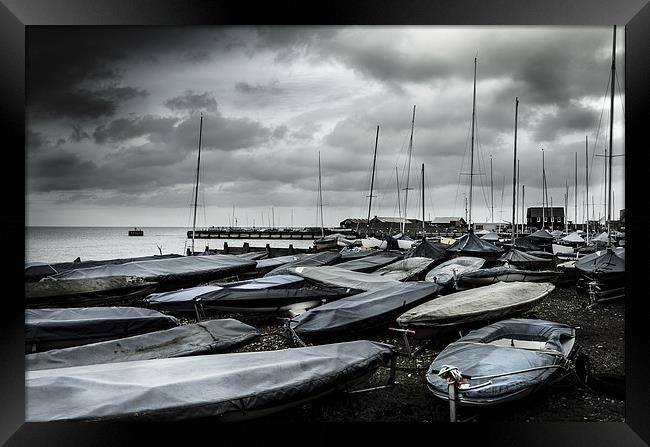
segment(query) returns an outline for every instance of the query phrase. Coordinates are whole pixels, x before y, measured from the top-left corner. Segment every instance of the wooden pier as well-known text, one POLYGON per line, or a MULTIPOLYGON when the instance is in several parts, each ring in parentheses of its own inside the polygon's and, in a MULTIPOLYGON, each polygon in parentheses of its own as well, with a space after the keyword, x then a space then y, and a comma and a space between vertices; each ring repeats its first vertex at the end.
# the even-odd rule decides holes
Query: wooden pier
MULTIPOLYGON (((323 233, 320 228, 286 229, 267 229, 263 228, 259 229, 231 228, 209 228, 207 229, 197 229, 194 233, 194 239, 271 239, 280 240, 284 239, 289 240, 312 240, 321 238, 323 233)), ((328 228, 324 230, 325 236, 336 233, 340 233, 348 235, 352 238, 357 237, 357 234, 346 229, 334 228, 328 228)), ((192 230, 187 230, 187 238, 192 240, 192 230)))

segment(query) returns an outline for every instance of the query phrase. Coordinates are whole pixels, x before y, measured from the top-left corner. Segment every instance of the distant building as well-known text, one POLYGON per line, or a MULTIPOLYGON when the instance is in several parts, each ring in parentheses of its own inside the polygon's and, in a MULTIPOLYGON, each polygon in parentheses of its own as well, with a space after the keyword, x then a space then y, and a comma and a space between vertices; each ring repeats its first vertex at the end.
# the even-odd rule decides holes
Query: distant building
POLYGON ((474 230, 478 231, 483 230, 494 231, 494 232, 502 230, 510 226, 509 225, 509 224, 502 223, 488 222, 475 222, 474 225, 474 230))
POLYGON ((527 216, 526 223, 529 228, 535 228, 539 229, 543 228, 550 229, 563 229, 565 224, 564 207, 531 207, 527 209, 527 216))
POLYGON ((435 228, 449 228, 453 227, 458 228, 463 228, 467 225, 465 220, 461 217, 436 217, 431 221, 431 225, 435 228))

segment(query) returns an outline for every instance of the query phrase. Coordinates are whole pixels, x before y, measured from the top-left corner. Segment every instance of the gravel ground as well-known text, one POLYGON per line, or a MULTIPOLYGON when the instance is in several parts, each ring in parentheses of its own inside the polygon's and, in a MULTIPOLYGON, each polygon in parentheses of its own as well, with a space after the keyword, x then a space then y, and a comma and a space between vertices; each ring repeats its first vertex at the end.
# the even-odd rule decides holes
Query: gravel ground
MULTIPOLYGON (((519 401, 479 410, 459 406, 458 412, 460 420, 517 422, 528 421, 599 421, 619 422, 624 420, 624 401, 621 394, 604 393, 603 387, 598 387, 598 378, 604 375, 624 376, 624 301, 619 301, 601 304, 591 309, 586 309, 587 299, 576 294, 575 287, 557 287, 527 316, 569 324, 576 328, 576 343, 589 358, 591 375, 585 387, 569 377, 547 385, 536 393, 519 401)), ((425 375, 429 366, 438 353, 450 342, 457 338, 459 334, 450 334, 445 338, 435 339, 425 344, 424 340, 410 339, 411 348, 420 350, 414 358, 398 356, 396 382, 392 387, 356 394, 334 393, 298 407, 265 417, 265 421, 300 422, 317 421, 351 422, 356 421, 407 422, 449 421, 449 408, 447 402, 435 398, 427 389, 425 375)), ((283 320, 275 316, 247 314, 222 314, 212 316, 218 318, 234 318, 258 328, 264 334, 255 342, 240 348, 236 352, 283 349, 295 346, 283 333, 283 320)), ((364 335, 365 339, 392 344, 401 352, 407 353, 402 334, 387 329, 364 335)), ((370 380, 368 387, 386 384, 389 370, 381 367, 370 380)))

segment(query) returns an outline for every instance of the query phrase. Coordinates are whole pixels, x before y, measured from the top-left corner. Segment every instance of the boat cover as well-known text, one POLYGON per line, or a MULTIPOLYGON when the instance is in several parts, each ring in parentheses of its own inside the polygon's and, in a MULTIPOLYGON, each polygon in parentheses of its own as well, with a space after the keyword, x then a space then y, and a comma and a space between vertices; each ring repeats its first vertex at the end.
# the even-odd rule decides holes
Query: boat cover
POLYGON ((308 340, 318 338, 339 339, 349 337, 355 337, 359 331, 374 329, 394 322, 396 317, 412 307, 430 299, 442 289, 439 285, 425 282, 408 282, 398 284, 348 297, 313 308, 290 320, 289 324, 291 329, 301 338, 308 340))
POLYGON ((57 273, 84 268, 108 265, 122 264, 130 262, 150 260, 154 260, 175 258, 184 257, 180 254, 168 254, 164 255, 157 255, 138 257, 122 258, 103 260, 93 260, 73 262, 55 263, 50 265, 55 269, 57 273))
POLYGON ((79 269, 66 272, 55 276, 62 279, 97 278, 112 276, 137 276, 150 281, 154 281, 159 284, 158 291, 168 290, 179 284, 189 283, 198 284, 199 282, 219 279, 255 269, 257 262, 238 258, 231 255, 212 255, 208 256, 193 256, 129 262, 124 264, 108 265, 79 269))
POLYGON ((558 238, 563 234, 563 231, 559 230, 555 230, 551 232, 550 233, 553 237, 557 239, 558 238))
POLYGON ((522 397, 535 391, 558 373, 559 368, 573 349, 575 338, 575 330, 567 325, 544 320, 530 319, 508 319, 475 330, 458 340, 448 345, 434 360, 430 366, 426 375, 428 389, 437 397, 448 401, 448 385, 446 380, 438 376, 440 369, 445 365, 456 367, 468 380, 467 385, 461 385, 458 389, 458 400, 461 405, 492 405, 522 397), (533 349, 525 347, 525 340, 545 342, 539 349, 533 349), (497 340, 510 338, 515 346, 489 344, 497 340), (464 387, 477 387, 473 389, 464 389, 464 387), (518 346, 520 340, 524 341, 518 346))
POLYGON ((532 239, 537 239, 538 241, 549 242, 550 242, 555 239, 553 235, 551 235, 548 231, 544 229, 540 229, 531 234, 526 237, 528 237, 532 239))
POLYGON ((330 264, 336 261, 342 255, 335 251, 325 251, 319 253, 309 254, 295 261, 284 264, 268 272, 265 276, 270 276, 282 274, 287 274, 292 273, 288 270, 295 267, 308 266, 312 267, 317 266, 322 266, 330 264))
POLYGON ((518 249, 526 252, 536 250, 534 251, 539 251, 540 247, 531 239, 527 236, 523 236, 515 239, 514 247, 518 249))
POLYGON ((446 250, 448 246, 444 244, 438 243, 432 243, 426 240, 422 240, 418 245, 404 255, 405 258, 414 257, 425 257, 433 259, 435 261, 442 259, 447 256, 446 250))
POLYGON ((254 260, 256 261, 266 257, 268 253, 265 251, 252 251, 254 252, 242 253, 233 255, 238 258, 250 260, 254 260))
POLYGON ((387 365, 394 355, 393 346, 365 340, 351 342, 278 350, 122 362, 26 372, 26 422, 62 420, 179 420, 212 416, 253 417, 257 411, 278 409, 283 406, 297 404, 345 387, 372 374, 379 366, 387 365))
POLYGON ((433 259, 426 257, 410 257, 410 258, 399 260, 377 270, 372 274, 401 281, 408 280, 418 276, 418 275, 426 270, 434 261, 433 259))
POLYGON ((481 321, 504 317, 531 307, 536 304, 554 290, 555 286, 549 283, 521 282, 500 282, 495 284, 479 287, 449 294, 432 300, 416 307, 402 314, 396 321, 402 326, 448 327, 470 322, 481 321))
POLYGON ((464 273, 480 269, 485 262, 485 259, 476 257, 456 257, 437 266, 427 273, 425 280, 439 284, 444 287, 453 284, 454 276, 454 270, 457 278, 464 273))
POLYGON ((400 248, 400 244, 399 244, 397 239, 392 236, 388 235, 384 235, 384 238, 380 246, 381 249, 392 250, 399 250, 400 248))
POLYGON ((205 309, 234 310, 246 310, 260 312, 274 312, 283 310, 289 306, 293 308, 300 307, 295 305, 302 303, 314 303, 309 307, 341 298, 359 292, 348 288, 312 288, 303 287, 299 288, 288 288, 248 289, 226 288, 205 293, 196 297, 197 303, 205 309))
POLYGON ((55 349, 39 353, 29 354, 25 356, 27 370, 35 370, 61 368, 93 364, 108 363, 209 354, 220 352, 247 344, 262 335, 258 330, 235 319, 214 319, 192 324, 183 325, 167 329, 124 338, 62 349, 55 349))
POLYGON ((603 232, 598 235, 589 239, 592 242, 602 242, 607 243, 608 241, 608 236, 607 232, 603 232))
POLYGON ((494 243, 499 241, 499 235, 495 232, 489 232, 480 237, 482 240, 494 243))
POLYGON ((553 260, 554 259, 556 255, 554 254, 555 253, 538 250, 532 250, 527 252, 528 254, 545 259, 553 260))
POLYGON ((291 268, 290 272, 316 282, 334 286, 354 289, 361 291, 373 290, 391 285, 396 285, 400 283, 399 281, 374 274, 355 272, 335 266, 324 266, 320 267, 299 267, 291 268))
POLYGON ((469 284, 482 285, 495 283, 500 281, 509 282, 519 281, 530 282, 555 282, 561 273, 551 270, 527 270, 506 265, 477 270, 463 274, 460 278, 460 284, 469 284))
POLYGON ((616 247, 618 248, 602 250, 585 256, 577 260, 575 266, 581 272, 590 276, 608 276, 621 275, 625 273, 625 248, 621 247, 616 247))
POLYGON ((43 262, 25 262, 25 281, 28 282, 38 281, 43 278, 49 276, 56 274, 57 272, 51 265, 43 262))
POLYGON ((235 282, 223 283, 217 284, 225 288, 241 290, 259 290, 273 288, 290 288, 300 286, 304 283, 304 278, 296 275, 287 274, 283 275, 276 275, 267 277, 263 277, 240 281, 235 282))
POLYGON ((361 258, 374 255, 381 252, 376 249, 372 249, 356 246, 350 246, 342 249, 340 251, 341 256, 340 261, 344 261, 361 258))
POLYGON ((336 264, 337 267, 359 272, 369 273, 394 262, 403 257, 401 254, 388 252, 379 252, 372 256, 367 256, 360 258, 351 260, 336 264))
POLYGON ((562 241, 570 243, 583 243, 585 242, 584 238, 583 238, 575 232, 573 232, 562 238, 561 239, 562 241))
POLYGON ((50 349, 81 345, 106 340, 115 339, 174 327, 179 325, 178 319, 153 310, 134 307, 88 307, 84 308, 25 309, 25 341, 27 352, 35 352, 50 349))
POLYGON ((296 254, 294 255, 289 255, 259 260, 257 262, 256 271, 261 271, 270 270, 288 263, 296 261, 308 255, 304 254, 296 254))
POLYGON ((204 293, 224 289, 219 285, 206 285, 204 286, 199 286, 167 292, 154 293, 147 296, 144 300, 147 306, 156 309, 175 313, 188 312, 195 313, 195 298, 204 293))
POLYGON ((498 258, 499 261, 506 262, 521 268, 530 268, 548 266, 553 265, 553 260, 544 258, 538 257, 517 249, 518 248, 512 248, 498 258))
POLYGON ((155 282, 146 281, 137 277, 107 277, 101 278, 65 279, 45 278, 37 282, 29 282, 25 284, 26 307, 81 307, 95 305, 102 305, 132 302, 141 298, 155 290, 156 286, 155 282))
POLYGON ((472 253, 477 254, 493 254, 503 252, 503 249, 492 244, 480 238, 472 232, 469 232, 459 238, 451 245, 447 248, 448 252, 472 253))

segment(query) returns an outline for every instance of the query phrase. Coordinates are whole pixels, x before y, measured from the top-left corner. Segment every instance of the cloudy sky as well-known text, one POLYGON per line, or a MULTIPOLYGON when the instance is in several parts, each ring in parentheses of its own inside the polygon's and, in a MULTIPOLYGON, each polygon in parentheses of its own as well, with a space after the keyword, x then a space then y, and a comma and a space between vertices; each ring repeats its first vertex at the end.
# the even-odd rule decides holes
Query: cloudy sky
MULTIPOLYGON (((469 194, 473 73, 477 56, 476 119, 472 221, 490 221, 490 202, 494 196, 494 220, 511 221, 515 98, 519 98, 517 153, 526 206, 541 206, 543 147, 549 198, 555 206, 565 206, 565 184, 569 185, 569 221, 575 218, 575 153, 578 157, 578 220, 582 222, 585 187, 585 136, 589 142, 589 202, 596 201, 595 217, 605 214, 604 155, 609 140, 609 89, 612 48, 612 27, 456 27, 422 26, 280 27, 29 27, 27 34, 27 79, 26 216, 28 225, 190 226, 197 161, 200 113, 203 119, 198 225, 229 225, 234 216, 238 225, 317 225, 318 155, 320 151, 324 225, 333 227, 346 217, 367 217, 376 127, 380 127, 371 215, 396 216, 403 212, 408 178, 407 217, 421 217, 421 165, 425 171, 425 217, 465 216, 465 201, 469 194), (408 167, 412 112, 416 105, 410 173, 408 167), (398 177, 401 202, 398 209, 398 177)), ((618 28, 614 140, 614 154, 624 154, 624 28, 618 28)), ((625 205, 623 156, 613 160, 614 218, 625 205)))

